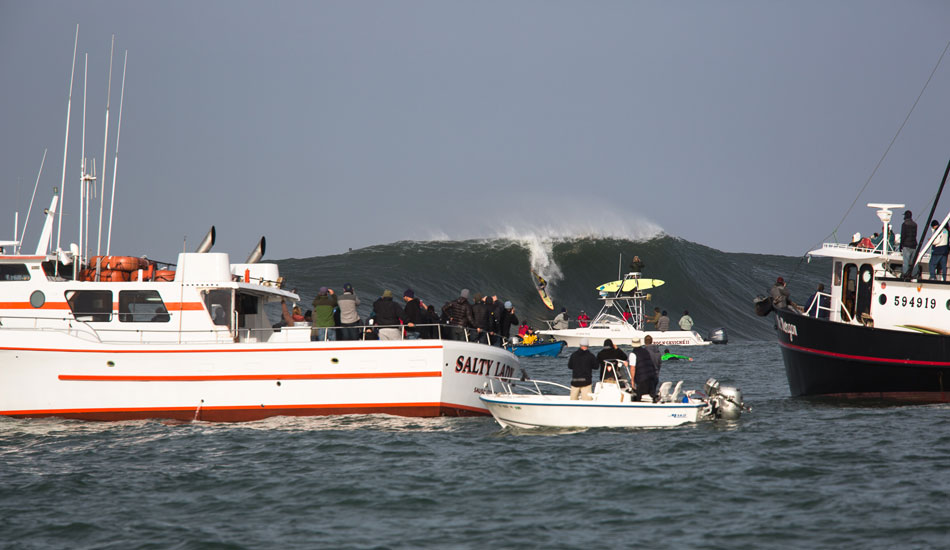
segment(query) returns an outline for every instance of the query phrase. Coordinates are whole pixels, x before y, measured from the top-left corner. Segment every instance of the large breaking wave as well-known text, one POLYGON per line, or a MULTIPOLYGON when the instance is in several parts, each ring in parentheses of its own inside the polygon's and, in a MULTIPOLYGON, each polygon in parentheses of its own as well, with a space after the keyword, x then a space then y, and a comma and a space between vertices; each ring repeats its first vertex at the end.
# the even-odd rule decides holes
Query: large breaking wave
POLYGON ((540 320, 554 317, 538 299, 530 272, 534 269, 549 281, 549 289, 558 311, 563 305, 574 317, 582 309, 592 316, 601 306, 595 286, 616 279, 620 270, 625 272, 634 253, 645 262, 644 276, 665 280, 666 284, 652 292, 652 305, 669 311, 674 323, 687 308, 701 333, 724 326, 732 339, 761 340, 773 338, 771 319, 753 316, 751 302, 756 295, 765 294, 778 275, 788 280, 793 300, 804 302, 819 282, 827 281, 830 266, 824 261, 809 264, 796 257, 724 252, 660 233, 640 239, 598 236, 563 236, 557 232, 510 232, 493 239, 406 241, 368 247, 337 255, 277 261, 290 289, 296 288, 307 306, 321 285, 341 291, 343 283, 352 283, 362 301, 361 311, 368 315, 372 301, 388 288, 397 296, 410 287, 420 298, 439 309, 446 301, 456 298, 462 288, 512 301, 520 317, 542 327, 540 320))

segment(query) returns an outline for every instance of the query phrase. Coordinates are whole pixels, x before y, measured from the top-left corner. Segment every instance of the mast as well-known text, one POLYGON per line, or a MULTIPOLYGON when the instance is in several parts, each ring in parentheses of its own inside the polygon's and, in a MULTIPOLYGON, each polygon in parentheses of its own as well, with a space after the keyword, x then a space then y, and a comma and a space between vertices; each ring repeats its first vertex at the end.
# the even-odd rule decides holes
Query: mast
MULTIPOLYGON (((76 57, 78 46, 79 25, 77 24, 76 29, 70 79, 69 92, 67 102, 67 116, 64 149, 64 155, 62 173, 60 202, 62 199, 62 194, 64 194, 67 160, 69 131, 69 126, 71 110, 71 99, 76 57)), ((62 209, 60 209, 57 227, 57 250, 59 250, 60 246, 62 219, 62 209)), ((59 262, 57 256, 55 274, 58 275, 58 268, 59 262)))
POLYGON ((111 237, 114 206, 114 202, 116 181, 117 167, 119 152, 119 144, 121 129, 121 122, 124 99, 124 90, 126 74, 127 60, 127 51, 126 49, 123 67, 123 73, 120 96, 120 103, 117 127, 115 156, 112 186, 110 204, 110 212, 106 255, 110 255, 111 245, 111 237))
POLYGON ((114 52, 114 42, 115 36, 113 33, 112 40, 112 44, 110 50, 109 74, 107 92, 107 100, 105 116, 105 133, 103 151, 103 170, 102 179, 100 187, 100 205, 99 220, 97 242, 97 255, 101 255, 101 239, 104 201, 105 192, 104 188, 106 180, 107 158, 107 149, 109 125, 109 114, 111 98, 111 83, 114 52))

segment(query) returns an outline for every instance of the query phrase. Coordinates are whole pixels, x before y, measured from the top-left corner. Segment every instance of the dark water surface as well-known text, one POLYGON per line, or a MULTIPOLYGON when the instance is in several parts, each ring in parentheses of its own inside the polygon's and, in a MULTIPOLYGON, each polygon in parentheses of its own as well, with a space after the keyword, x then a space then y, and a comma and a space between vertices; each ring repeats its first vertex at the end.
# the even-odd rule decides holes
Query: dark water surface
MULTIPOLYGON (((754 411, 735 422, 711 422, 671 429, 524 433, 502 430, 489 418, 406 419, 384 415, 272 419, 245 424, 171 423, 156 421, 92 423, 51 419, 33 420, 0 419, 0 548, 57 548, 586 548, 671 547, 744 548, 950 548, 950 407, 849 405, 789 398, 778 346, 772 342, 743 342, 682 351, 696 355, 695 363, 665 363, 661 379, 685 379, 684 387, 699 389, 708 375, 741 387, 754 411)), ((563 381, 568 377, 564 358, 526 359, 523 364, 532 376, 563 381)))

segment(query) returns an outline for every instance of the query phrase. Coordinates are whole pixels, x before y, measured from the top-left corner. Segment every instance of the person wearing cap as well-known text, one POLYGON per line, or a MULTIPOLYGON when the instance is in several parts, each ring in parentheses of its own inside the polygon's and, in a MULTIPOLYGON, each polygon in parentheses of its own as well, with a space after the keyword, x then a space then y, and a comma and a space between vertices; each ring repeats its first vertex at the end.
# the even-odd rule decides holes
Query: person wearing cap
POLYGON ((604 383, 617 383, 615 369, 618 362, 626 362, 628 356, 614 344, 611 339, 604 340, 604 347, 596 356, 600 370, 599 379, 604 383))
POLYGON ((378 332, 380 340, 397 340, 401 339, 402 331, 400 324, 404 323, 405 319, 402 308, 398 304, 393 301, 393 295, 392 291, 387 289, 383 293, 381 297, 374 302, 373 307, 375 322, 379 327, 378 332))
POLYGON ((939 280, 946 280, 946 273, 948 249, 948 231, 946 225, 941 229, 937 220, 932 220, 931 225, 931 229, 937 235, 933 243, 931 251, 931 258, 929 262, 929 271, 931 280, 938 280, 939 273, 939 280))
POLYGON ((597 359, 589 350, 589 340, 586 338, 582 338, 579 343, 579 349, 570 356, 568 363, 568 368, 572 371, 572 375, 570 395, 570 400, 591 400, 592 373, 597 367, 597 359))
POLYGON ((654 403, 659 402, 659 397, 657 393, 658 377, 658 369, 653 360, 652 355, 649 350, 644 347, 640 338, 634 337, 631 342, 633 349, 628 356, 628 361, 634 383, 633 400, 636 402, 641 401, 643 396, 649 395, 654 403))
POLYGON ((905 278, 912 278, 911 265, 915 258, 917 245, 917 225, 912 218, 912 211, 906 210, 904 214, 904 220, 901 227, 900 242, 900 249, 902 253, 903 263, 902 276, 905 278))
POLYGON ((567 315, 566 308, 562 307, 558 315, 554 318, 552 326, 553 330, 561 330, 569 328, 569 320, 567 319, 567 315))
POLYGON ((360 304, 360 299, 356 296, 351 284, 347 283, 343 285, 343 293, 338 298, 338 304, 340 315, 340 325, 344 328, 339 329, 340 337, 341 340, 356 340, 360 338, 360 330, 356 327, 360 326, 362 322, 357 309, 360 304))
POLYGON ((423 311, 421 300, 415 297, 414 292, 410 287, 403 292, 403 298, 406 303, 403 313, 406 323, 406 339, 419 339, 421 335, 422 326, 417 328, 417 325, 422 325, 426 324, 425 317, 423 311))
POLYGON ((333 290, 327 287, 320 287, 317 295, 312 303, 313 307, 313 327, 311 333, 311 340, 321 341, 328 340, 336 340, 337 335, 333 327, 337 326, 334 319, 334 310, 337 306, 338 302, 333 290))
POLYGON ((776 279, 776 283, 770 288, 770 295, 774 309, 786 309, 790 302, 790 293, 786 287, 783 277, 780 276, 776 279))
POLYGON ((515 308, 511 301, 506 301, 503 305, 504 307, 501 324, 500 333, 500 337, 508 339, 511 335, 511 327, 519 325, 519 320, 515 313, 515 308))
POLYGON ((467 340, 467 329, 475 326, 474 315, 473 316, 472 305, 468 302, 469 294, 469 289, 466 288, 461 290, 458 298, 445 304, 442 309, 444 318, 447 324, 454 326, 451 330, 446 331, 448 337, 463 341, 467 340))
POLYGON ((590 318, 585 311, 581 310, 579 315, 577 316, 578 326, 585 329, 589 324, 590 318))

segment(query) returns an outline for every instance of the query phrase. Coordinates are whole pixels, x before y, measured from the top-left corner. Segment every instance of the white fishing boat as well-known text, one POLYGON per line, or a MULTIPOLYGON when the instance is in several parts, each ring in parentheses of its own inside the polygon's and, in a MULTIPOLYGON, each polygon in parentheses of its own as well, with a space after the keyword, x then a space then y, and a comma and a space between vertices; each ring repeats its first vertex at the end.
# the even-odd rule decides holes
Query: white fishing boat
POLYGON ((654 344, 662 346, 688 346, 707 345, 711 343, 726 343, 727 339, 724 329, 716 329, 707 341, 696 330, 645 330, 644 304, 650 297, 635 282, 640 278, 640 273, 627 273, 622 280, 614 283, 612 292, 600 291, 599 299, 605 303, 586 327, 554 328, 552 321, 547 321, 548 329, 538 330, 538 334, 564 341, 571 347, 577 347, 582 339, 587 339, 592 346, 601 346, 608 338, 618 345, 631 345, 634 339, 642 339, 648 335, 652 337, 654 344))
MULTIPOLYGON (((364 413, 385 413, 409 416, 488 415, 487 407, 477 398, 489 376, 512 376, 519 360, 503 348, 441 338, 441 326, 433 340, 398 340, 312 341, 310 326, 274 328, 264 309, 268 304, 299 300, 298 294, 284 290, 277 264, 259 262, 264 252, 264 239, 244 263, 232 263, 229 254, 209 252, 214 242, 214 228, 195 252, 180 253, 175 264, 162 264, 144 257, 111 255, 93 256, 88 242, 88 221, 79 216, 79 244, 63 247, 51 244, 56 214, 61 212, 57 235, 63 231, 60 195, 55 189, 36 248, 24 252, 18 224, 13 239, 0 244, 0 415, 19 417, 53 416, 97 420, 164 418, 187 420, 244 421, 279 415, 318 415, 364 413)), ((88 212, 88 183, 92 180, 83 166, 78 213, 88 212)))
POLYGON ((740 389, 729 387, 721 387, 715 379, 709 379, 705 385, 706 393, 682 390, 682 380, 675 384, 666 381, 659 387, 660 402, 634 401, 627 372, 625 379, 621 374, 620 383, 598 381, 590 400, 571 400, 569 395, 561 392, 570 391, 569 387, 551 381, 493 378, 487 383, 488 393, 479 396, 500 426, 528 429, 537 428, 638 428, 671 427, 707 419, 721 418, 731 420, 738 419, 744 406, 740 389), (559 391, 553 394, 548 391, 559 391))

